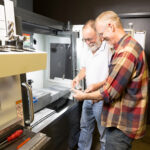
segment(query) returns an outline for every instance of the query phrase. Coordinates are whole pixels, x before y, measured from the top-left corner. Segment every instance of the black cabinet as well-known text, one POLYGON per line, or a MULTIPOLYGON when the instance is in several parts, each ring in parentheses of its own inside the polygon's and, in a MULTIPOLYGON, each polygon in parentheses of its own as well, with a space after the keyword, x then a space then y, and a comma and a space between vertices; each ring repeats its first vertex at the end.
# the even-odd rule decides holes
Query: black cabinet
POLYGON ((53 122, 42 130, 41 132, 46 134, 47 136, 51 137, 51 139, 48 145, 45 149, 46 150, 72 150, 76 145, 78 141, 80 128, 80 120, 81 110, 82 104, 80 103, 74 102, 71 107, 63 114, 53 122))

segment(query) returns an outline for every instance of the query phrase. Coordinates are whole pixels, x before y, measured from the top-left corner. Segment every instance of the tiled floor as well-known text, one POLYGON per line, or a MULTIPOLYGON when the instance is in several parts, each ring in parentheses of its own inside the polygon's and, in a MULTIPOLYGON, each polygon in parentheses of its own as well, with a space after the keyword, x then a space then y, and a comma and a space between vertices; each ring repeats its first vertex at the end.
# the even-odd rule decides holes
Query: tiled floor
MULTIPOLYGON (((135 140, 133 143, 132 148, 132 150, 150 150, 150 125, 147 126, 146 134, 143 138, 139 140, 135 140)), ((99 135, 96 129, 94 132, 94 135, 92 149, 90 150, 100 150, 99 135)))

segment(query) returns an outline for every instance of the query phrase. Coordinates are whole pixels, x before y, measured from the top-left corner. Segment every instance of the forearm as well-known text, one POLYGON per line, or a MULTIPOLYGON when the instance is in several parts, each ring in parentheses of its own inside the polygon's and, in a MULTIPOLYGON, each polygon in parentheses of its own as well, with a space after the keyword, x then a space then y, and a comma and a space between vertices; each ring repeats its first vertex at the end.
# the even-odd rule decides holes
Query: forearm
POLYGON ((80 81, 81 80, 85 77, 85 72, 86 72, 85 68, 82 68, 78 74, 75 78, 76 78, 80 81))
POLYGON ((95 85, 95 89, 93 90, 98 90, 105 82, 107 80, 104 80, 104 81, 96 83, 95 85))
POLYGON ((79 102, 80 101, 91 99, 95 102, 97 102, 101 100, 103 100, 103 99, 102 95, 101 95, 99 90, 92 92, 89 93, 83 92, 80 90, 72 89, 72 92, 75 94, 73 95, 75 99, 76 98, 79 102))
POLYGON ((89 93, 85 93, 85 95, 84 99, 88 99, 97 100, 102 100, 103 99, 102 95, 101 95, 99 90, 96 90, 96 91, 89 93))

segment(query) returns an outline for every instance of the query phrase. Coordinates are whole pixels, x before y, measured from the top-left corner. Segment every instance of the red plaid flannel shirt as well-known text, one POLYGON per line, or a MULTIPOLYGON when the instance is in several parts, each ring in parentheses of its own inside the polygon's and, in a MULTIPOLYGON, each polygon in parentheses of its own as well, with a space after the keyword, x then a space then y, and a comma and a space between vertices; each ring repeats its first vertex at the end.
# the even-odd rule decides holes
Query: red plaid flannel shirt
POLYGON ((144 51, 140 45, 129 35, 125 35, 119 42, 115 47, 115 52, 112 58, 109 69, 109 75, 104 85, 100 88, 100 92, 104 100, 104 105, 101 118, 101 122, 103 126, 108 127, 115 127, 119 129, 125 133, 129 137, 137 139, 143 136, 145 132, 146 124, 146 115, 147 101, 148 79, 148 70, 144 51))

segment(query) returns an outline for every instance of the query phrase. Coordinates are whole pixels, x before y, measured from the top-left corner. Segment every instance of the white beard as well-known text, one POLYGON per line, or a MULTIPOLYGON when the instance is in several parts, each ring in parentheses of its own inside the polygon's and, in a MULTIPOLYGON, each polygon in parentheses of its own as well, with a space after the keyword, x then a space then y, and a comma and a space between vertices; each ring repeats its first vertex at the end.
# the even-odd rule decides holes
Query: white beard
POLYGON ((93 52, 97 51, 100 47, 102 43, 102 42, 99 41, 97 42, 91 46, 88 46, 91 51, 92 52, 93 52))

